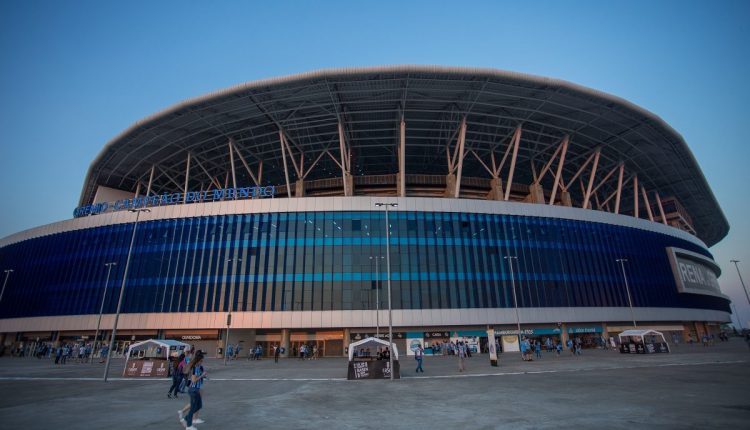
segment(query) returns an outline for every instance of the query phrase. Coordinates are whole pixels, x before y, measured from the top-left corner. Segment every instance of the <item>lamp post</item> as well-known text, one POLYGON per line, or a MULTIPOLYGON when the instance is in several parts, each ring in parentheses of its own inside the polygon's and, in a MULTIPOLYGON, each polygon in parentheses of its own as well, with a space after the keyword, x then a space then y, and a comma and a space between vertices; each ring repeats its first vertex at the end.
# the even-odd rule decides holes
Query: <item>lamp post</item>
POLYGON ((380 281, 379 274, 380 276, 379 267, 379 260, 386 257, 380 256, 370 256, 369 259, 371 260, 375 259, 376 283, 376 337, 379 338, 379 297, 380 281))
POLYGON ((107 273, 103 295, 101 303, 100 309, 95 336, 93 342, 93 348, 90 360, 90 364, 93 363, 95 352, 96 354, 96 343, 98 338, 105 300, 106 298, 108 283, 112 267, 117 265, 118 264, 115 262, 104 263, 107 268, 107 273))
POLYGON ((1 302, 3 297, 5 288, 10 274, 14 272, 14 270, 12 269, 6 269, 4 270, 5 276, 5 278, 3 283, 2 290, 0 290, 0 302, 1 302))
POLYGON ((131 209, 130 212, 136 212, 136 218, 134 224, 127 256, 126 263, 123 275, 116 313, 111 336, 108 354, 103 377, 104 381, 107 382, 108 376, 108 372, 110 367, 113 351, 118 323, 126 284, 127 280, 129 267, 130 263, 140 215, 141 212, 150 212, 150 209, 146 208, 141 208, 137 209, 131 209))
POLYGON ((628 299, 633 325, 634 329, 637 325, 634 313, 631 295, 625 270, 625 265, 623 264, 629 260, 624 258, 616 259, 616 261, 620 263, 628 299))
POLYGON ((508 261, 510 269, 511 277, 512 289, 515 311, 517 326, 517 331, 519 346, 519 351, 520 349, 521 335, 520 320, 517 301, 514 273, 512 262, 513 260, 517 260, 517 256, 504 256, 503 258, 508 261))
POLYGON ((741 276, 738 266, 739 260, 729 260, 735 265, 741 284, 746 295, 747 300, 750 305, 750 295, 748 295, 748 292, 745 285, 742 277, 741 276))
MULTIPOLYGON (((224 365, 226 366, 228 362, 228 356, 227 351, 228 353, 229 340, 231 321, 232 304, 233 292, 233 288, 230 288, 230 294, 228 310, 227 319, 227 330, 225 346, 224 351, 224 365)), ((232 258, 227 259, 227 263, 231 263, 233 261, 241 262, 243 259, 239 258, 234 259, 232 258)))
POLYGON ((387 277, 388 301, 389 336, 389 342, 390 346, 389 357, 390 379, 394 381, 393 355, 392 320, 391 284, 390 253, 390 242, 389 238, 390 234, 389 217, 389 207, 398 207, 398 203, 388 203, 376 202, 375 207, 385 207, 385 223, 386 245, 386 255, 387 277))

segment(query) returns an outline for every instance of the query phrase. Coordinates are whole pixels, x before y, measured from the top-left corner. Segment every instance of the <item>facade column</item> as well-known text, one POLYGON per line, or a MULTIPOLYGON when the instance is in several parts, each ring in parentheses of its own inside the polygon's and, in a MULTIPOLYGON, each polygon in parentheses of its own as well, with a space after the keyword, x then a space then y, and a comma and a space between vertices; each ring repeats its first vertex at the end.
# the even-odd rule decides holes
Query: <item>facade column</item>
POLYGON ((286 351, 282 354, 280 354, 280 356, 285 357, 289 357, 290 351, 290 330, 288 329, 282 329, 280 346, 286 351))
POLYGON ((570 193, 566 190, 567 191, 562 191, 560 195, 562 206, 572 207, 572 201, 570 193))
POLYGON ((565 350, 567 341, 568 340, 567 325, 566 323, 562 323, 560 328, 561 332, 560 333, 560 338, 562 343, 562 347, 564 351, 565 350))
POLYGON ((490 182, 490 191, 488 195, 488 200, 496 200, 498 201, 503 200, 502 179, 498 178, 493 178, 490 182))
POLYGON ((450 172, 446 177, 446 185, 444 197, 454 198, 456 191, 456 175, 450 172))
POLYGON ((545 202, 544 196, 544 192, 541 184, 538 183, 529 185, 529 193, 526 200, 531 203, 539 203, 544 204, 545 202))
POLYGON ((305 183, 304 179, 298 179, 295 184, 295 197, 301 197, 305 196, 305 183))

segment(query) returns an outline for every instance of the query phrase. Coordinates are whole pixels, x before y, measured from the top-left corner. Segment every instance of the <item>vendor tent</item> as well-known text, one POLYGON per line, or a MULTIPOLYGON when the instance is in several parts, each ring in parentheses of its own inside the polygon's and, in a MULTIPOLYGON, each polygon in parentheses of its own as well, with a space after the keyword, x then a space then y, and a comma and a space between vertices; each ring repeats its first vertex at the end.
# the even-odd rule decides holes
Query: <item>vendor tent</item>
POLYGON ((349 361, 352 361, 354 356, 355 351, 359 353, 359 351, 370 349, 370 354, 373 358, 377 356, 377 352, 380 348, 384 348, 388 347, 391 351, 394 362, 398 360, 398 350, 395 343, 391 345, 388 341, 372 337, 369 337, 350 344, 348 353, 349 361))
POLYGON ((189 344, 174 340, 154 339, 150 339, 145 341, 135 343, 130 346, 127 358, 156 358, 167 359, 171 356, 177 356, 182 352, 190 347, 189 344))
MULTIPOLYGON (((645 346, 643 353, 662 352, 669 352, 669 347, 662 333, 658 331, 649 329, 628 329, 619 334, 619 338, 621 345, 638 344, 645 346)), ((621 348, 621 352, 628 352, 622 348, 621 348)))

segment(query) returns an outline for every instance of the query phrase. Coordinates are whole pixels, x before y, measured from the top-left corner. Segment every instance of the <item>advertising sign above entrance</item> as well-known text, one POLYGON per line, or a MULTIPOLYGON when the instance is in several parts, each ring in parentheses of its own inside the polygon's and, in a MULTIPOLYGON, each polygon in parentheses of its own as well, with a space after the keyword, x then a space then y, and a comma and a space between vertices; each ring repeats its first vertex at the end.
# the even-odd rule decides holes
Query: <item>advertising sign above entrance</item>
POLYGON ((714 261, 702 255, 689 251, 673 247, 667 247, 666 249, 673 272, 677 288, 680 293, 698 294, 725 297, 720 290, 717 278, 721 273, 719 268, 714 261))
POLYGON ((73 213, 75 218, 91 215, 117 211, 169 205, 245 199, 275 197, 276 190, 274 186, 257 186, 253 187, 231 188, 199 191, 189 191, 185 193, 172 193, 157 195, 135 197, 130 199, 123 199, 112 202, 101 202, 76 208, 73 213))

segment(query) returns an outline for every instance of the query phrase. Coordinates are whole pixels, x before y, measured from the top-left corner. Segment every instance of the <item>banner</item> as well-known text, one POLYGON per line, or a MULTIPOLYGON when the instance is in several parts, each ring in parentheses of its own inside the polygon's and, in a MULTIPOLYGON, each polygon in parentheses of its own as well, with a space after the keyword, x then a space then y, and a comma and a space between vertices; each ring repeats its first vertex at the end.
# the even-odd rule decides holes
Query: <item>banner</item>
MULTIPOLYGON (((374 360, 372 361, 351 361, 349 362, 347 379, 351 380, 370 379, 390 379, 390 364, 388 360, 374 360)), ((398 360, 394 360, 393 363, 395 372, 394 373, 394 379, 400 379, 400 366, 398 360)))

